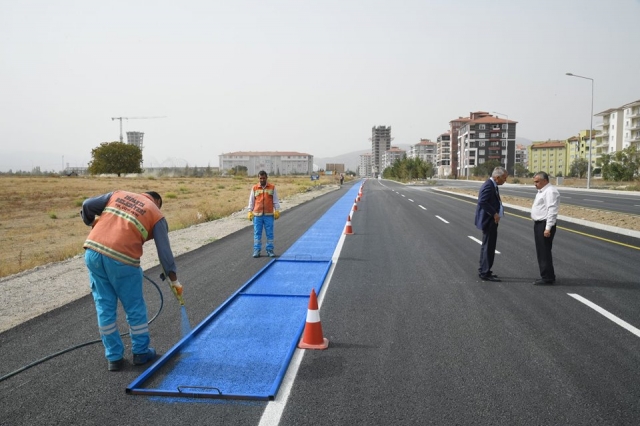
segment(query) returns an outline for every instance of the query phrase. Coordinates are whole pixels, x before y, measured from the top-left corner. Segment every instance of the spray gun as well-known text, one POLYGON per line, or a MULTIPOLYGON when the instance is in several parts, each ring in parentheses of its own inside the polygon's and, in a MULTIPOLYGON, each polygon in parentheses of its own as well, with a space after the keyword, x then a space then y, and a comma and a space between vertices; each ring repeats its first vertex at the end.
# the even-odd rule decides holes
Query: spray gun
MULTIPOLYGON (((169 281, 170 288, 176 298, 179 302, 181 306, 184 306, 185 304, 184 300, 182 296, 182 286, 177 280, 172 282, 170 278, 169 281)), ((163 282, 167 277, 165 273, 164 272, 160 274, 160 277, 163 282)))

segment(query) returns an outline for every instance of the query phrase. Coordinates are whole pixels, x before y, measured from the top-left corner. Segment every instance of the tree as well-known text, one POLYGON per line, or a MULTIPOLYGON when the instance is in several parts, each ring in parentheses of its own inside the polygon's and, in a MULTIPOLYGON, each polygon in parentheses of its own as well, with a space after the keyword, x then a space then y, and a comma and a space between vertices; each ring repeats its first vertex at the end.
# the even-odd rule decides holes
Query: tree
POLYGON ((578 158, 571 163, 570 170, 570 176, 574 177, 583 178, 586 176, 588 169, 588 161, 582 158, 578 158))
POLYGON ((491 176, 494 169, 501 166, 501 163, 496 159, 492 159, 484 163, 477 165, 472 169, 472 173, 474 176, 481 177, 491 176))
POLYGON ((396 159, 392 166, 385 168, 381 175, 387 179, 397 179, 401 181, 405 181, 415 179, 423 179, 430 178, 434 175, 435 171, 432 164, 424 161, 419 157, 411 158, 407 158, 406 153, 402 159, 396 159))
POLYGON ((516 163, 514 169, 515 175, 519 177, 525 177, 529 175, 529 170, 520 163, 516 163))
POLYGON ((93 149, 91 153, 93 159, 89 164, 88 170, 90 174, 117 174, 119 178, 123 173, 142 173, 141 165, 142 163, 142 151, 136 146, 117 141, 115 142, 102 142, 99 147, 93 149))
POLYGON ((639 168, 638 162, 636 160, 636 150, 635 146, 631 146, 620 151, 617 151, 611 154, 606 154, 602 156, 602 175, 605 180, 622 181, 629 181, 633 180, 637 173, 639 168))

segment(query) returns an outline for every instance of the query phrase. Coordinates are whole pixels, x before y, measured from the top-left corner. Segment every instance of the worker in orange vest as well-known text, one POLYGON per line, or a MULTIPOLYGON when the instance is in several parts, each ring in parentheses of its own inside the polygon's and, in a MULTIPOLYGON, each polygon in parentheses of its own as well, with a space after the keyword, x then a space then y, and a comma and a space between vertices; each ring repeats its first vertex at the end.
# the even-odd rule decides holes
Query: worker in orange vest
POLYGON ((279 214, 280 205, 275 185, 267 182, 268 177, 267 172, 263 170, 258 173, 259 179, 259 183, 252 187, 249 199, 248 211, 248 219, 253 221, 254 233, 253 258, 260 257, 262 245, 262 234, 264 229, 267 239, 265 248, 268 257, 275 257, 274 248, 274 220, 279 219, 280 213, 279 214))

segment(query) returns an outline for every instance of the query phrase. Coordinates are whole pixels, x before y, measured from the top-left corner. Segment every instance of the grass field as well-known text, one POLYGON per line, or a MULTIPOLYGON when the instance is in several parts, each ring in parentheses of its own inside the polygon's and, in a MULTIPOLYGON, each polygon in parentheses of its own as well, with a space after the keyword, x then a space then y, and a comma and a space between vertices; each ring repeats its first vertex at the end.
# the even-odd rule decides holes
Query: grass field
MULTIPOLYGON (((258 182, 257 177, 172 178, 134 177, 21 177, 5 176, 0 178, 0 266, 0 277, 4 277, 45 264, 70 258, 82 252, 82 245, 90 229, 84 224, 79 215, 82 203, 87 198, 117 190, 125 190, 135 192, 156 191, 164 198, 162 211, 167 219, 171 231, 225 217, 246 207, 251 186, 258 182)), ((314 185, 333 183, 330 177, 321 177, 319 181, 312 181, 307 177, 270 177, 269 181, 275 184, 280 198, 285 199, 297 193, 304 192, 314 185)))

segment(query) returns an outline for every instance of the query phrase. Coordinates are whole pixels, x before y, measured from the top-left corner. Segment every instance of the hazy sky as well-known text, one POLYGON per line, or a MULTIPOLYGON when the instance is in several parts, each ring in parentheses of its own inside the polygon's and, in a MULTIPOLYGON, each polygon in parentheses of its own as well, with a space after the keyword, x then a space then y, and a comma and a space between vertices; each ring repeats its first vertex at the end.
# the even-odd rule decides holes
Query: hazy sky
POLYGON ((219 154, 234 151, 297 151, 324 158, 370 148, 371 127, 390 124, 395 144, 415 144, 422 138, 433 139, 448 129, 449 121, 477 110, 502 112, 518 123, 517 136, 535 140, 564 139, 590 126, 591 81, 565 76, 566 71, 595 79, 594 113, 640 99, 640 0, 499 0, 491 1, 443 0, 284 0, 122 1, 0 0, 0 170, 29 170, 38 165, 44 170, 59 170, 63 165, 86 166, 92 150, 102 142, 119 140, 119 122, 111 117, 163 116, 167 118, 123 121, 124 131, 145 131, 144 165, 184 160, 191 166, 217 166, 219 154))

